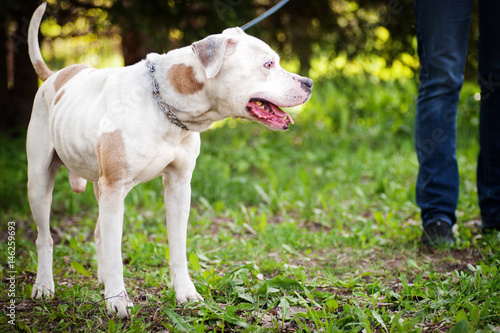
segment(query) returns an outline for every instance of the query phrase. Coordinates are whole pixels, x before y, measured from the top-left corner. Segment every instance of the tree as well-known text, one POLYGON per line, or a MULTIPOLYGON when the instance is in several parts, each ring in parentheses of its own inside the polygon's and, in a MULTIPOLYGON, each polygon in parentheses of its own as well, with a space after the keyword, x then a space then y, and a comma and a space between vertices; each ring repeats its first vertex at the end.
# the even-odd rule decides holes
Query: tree
MULTIPOLYGON (((376 54, 390 64, 404 53, 415 57, 415 20, 412 0, 320 0, 310 1, 292 0, 274 15, 248 30, 249 33, 266 41, 286 59, 295 59, 300 65, 300 72, 304 75, 308 74, 312 57, 320 55, 332 60, 341 55, 349 59, 376 54)), ((279 0, 59 0, 52 0, 46 14, 64 28, 64 38, 91 32, 99 36, 120 33, 121 45, 125 65, 130 65, 142 59, 150 52, 166 52, 170 49, 188 45, 210 34, 219 33, 228 27, 241 26, 274 5, 279 0), (82 17, 86 22, 82 31, 73 27, 82 17)), ((29 61, 26 42, 28 22, 37 4, 31 0, 3 0, 0 4, 0 76, 2 80, 0 91, 0 101, 2 109, 0 131, 17 126, 27 126, 37 81, 29 61)), ((477 28, 477 4, 473 15, 469 46, 471 54, 475 55, 475 45, 478 37, 477 28)), ((476 71, 477 64, 473 55, 467 63, 466 78, 476 71)))
POLYGON ((36 2, 29 0, 3 0, 0 5, 0 76, 1 80, 0 91, 0 131, 11 130, 18 128, 25 128, 28 124, 32 106, 33 98, 38 88, 37 77, 32 68, 28 53, 27 42, 27 34, 30 17, 37 6, 36 2))

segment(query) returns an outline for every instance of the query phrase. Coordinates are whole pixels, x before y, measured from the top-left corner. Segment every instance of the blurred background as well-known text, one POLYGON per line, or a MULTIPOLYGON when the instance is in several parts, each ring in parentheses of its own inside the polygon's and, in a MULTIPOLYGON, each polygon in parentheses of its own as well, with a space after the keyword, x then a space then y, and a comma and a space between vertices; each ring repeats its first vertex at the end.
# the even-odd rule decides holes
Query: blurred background
MULTIPOLYGON (((490 256, 498 242, 482 241, 476 183, 476 168, 480 96, 477 81, 476 45, 478 38, 477 0, 473 11, 464 84, 458 105, 457 157, 460 168, 458 248, 437 253, 420 251, 420 212, 415 203, 415 182, 419 168, 413 139, 419 68, 416 46, 413 0, 292 0, 275 14, 246 31, 271 45, 280 55, 284 69, 314 78, 312 98, 302 106, 287 110, 296 122, 287 132, 271 131, 257 123, 226 118, 201 135, 202 143, 192 180, 192 205, 187 249, 195 283, 203 286, 210 307, 174 313, 165 286, 169 284, 165 259, 168 253, 161 177, 135 187, 126 197, 123 250, 127 280, 148 306, 129 325, 93 319, 100 309, 88 300, 102 300, 90 272, 97 270, 93 232, 98 211, 90 182, 83 194, 72 193, 65 167, 57 176, 51 212, 51 230, 54 243, 56 282, 64 286, 55 309, 48 306, 23 307, 24 327, 32 332, 86 327, 111 331, 139 327, 168 329, 179 322, 179 329, 203 331, 204 324, 217 322, 207 330, 231 331, 235 323, 258 317, 257 325, 273 307, 304 308, 319 330, 369 330, 380 331, 391 323, 390 331, 444 331, 470 313, 469 327, 498 325, 498 307, 491 295, 498 291, 498 256, 490 256), (266 282, 248 275, 247 267, 266 276, 266 282), (244 270, 233 269, 244 261, 244 270), (75 310, 72 302, 85 305, 75 310), (220 282, 219 272, 228 272, 220 282), (306 287, 297 290, 291 284, 306 287), (258 301, 246 303, 250 297, 258 301)), ((183 46, 230 27, 242 26, 276 4, 276 0, 49 0, 39 36, 43 57, 53 71, 80 62, 97 68, 127 66, 143 59, 150 52, 162 53, 183 46)), ((0 0, 0 221, 16 221, 19 294, 28 299, 36 271, 35 228, 28 205, 27 184, 26 131, 34 97, 40 83, 29 59, 27 47, 28 24, 39 0, 0 0)), ((0 252, 7 253, 7 223, 0 223, 0 252)), ((465 330, 461 320, 451 331, 465 330)), ((300 319, 297 330, 310 330, 300 319)), ((307 318, 304 313, 297 312, 295 318, 307 318)))
MULTIPOLYGON (((271 45, 282 57, 283 66, 289 70, 310 76, 318 82, 354 78, 368 84, 377 84, 381 82, 414 80, 418 69, 413 4, 412 0, 291 0, 279 12, 246 31, 271 45)), ((43 56, 51 69, 59 69, 74 63, 83 63, 99 68, 129 65, 139 61, 149 52, 167 52, 171 49, 185 46, 210 34, 219 33, 226 28, 243 25, 278 2, 274 0, 97 0, 48 0, 49 5, 42 25, 40 38, 43 56)), ((7 131, 17 127, 25 128, 29 120, 32 102, 38 83, 28 56, 26 39, 29 20, 39 2, 31 0, 3 0, 0 4, 0 108, 0 130, 7 131)), ((474 11, 469 55, 466 72, 466 79, 474 79, 476 70, 477 10, 474 11)))
MULTIPOLYGON (((414 186, 418 165, 414 151, 413 132, 419 63, 416 50, 414 9, 412 0, 291 0, 282 9, 246 32, 265 41, 281 55, 283 68, 313 78, 315 82, 312 98, 305 105, 289 110, 296 123, 287 133, 269 131, 259 124, 230 119, 219 122, 202 134, 202 150, 193 179, 193 201, 196 206, 207 204, 235 209, 264 204, 264 210, 276 203, 274 211, 298 211, 308 220, 320 215, 329 226, 332 215, 342 219, 340 212, 355 212, 364 220, 367 211, 379 206, 385 210, 399 212, 401 221, 418 219, 418 212, 414 203, 414 186)), ((51 69, 57 70, 75 63, 83 63, 97 68, 125 66, 141 60, 150 52, 160 53, 184 46, 229 27, 242 26, 276 4, 278 0, 49 0, 39 37, 44 58, 51 69)), ((25 136, 34 97, 39 83, 28 56, 27 35, 29 21, 39 2, 31 0, 0 0, 0 218, 28 220, 29 210, 27 203, 25 136)), ((475 7, 470 31, 469 54, 458 114, 458 156, 461 167, 463 199, 460 214, 469 220, 478 215, 475 194, 475 167, 480 97, 476 72, 476 45, 478 37, 478 15, 475 7)), ((54 200, 56 213, 65 216, 96 208, 91 190, 80 196, 70 196, 67 181, 57 181, 64 186, 55 192, 54 200)), ((161 180, 157 179, 129 195, 136 208, 151 194, 152 202, 161 206, 161 180)))

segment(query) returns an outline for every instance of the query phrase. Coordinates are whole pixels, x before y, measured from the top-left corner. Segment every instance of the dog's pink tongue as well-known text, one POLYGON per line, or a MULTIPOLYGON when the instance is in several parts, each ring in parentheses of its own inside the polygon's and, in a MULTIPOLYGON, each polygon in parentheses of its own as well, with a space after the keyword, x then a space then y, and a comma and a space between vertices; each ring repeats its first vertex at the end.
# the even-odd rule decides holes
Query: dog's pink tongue
POLYGON ((292 117, 277 106, 271 103, 259 101, 252 101, 247 104, 248 110, 261 122, 273 128, 283 130, 288 129, 290 124, 294 124, 292 117))
POLYGON ((279 117, 283 119, 286 118, 289 123, 294 124, 294 122, 291 116, 287 113, 282 110, 277 106, 273 104, 269 104, 274 113, 279 117))

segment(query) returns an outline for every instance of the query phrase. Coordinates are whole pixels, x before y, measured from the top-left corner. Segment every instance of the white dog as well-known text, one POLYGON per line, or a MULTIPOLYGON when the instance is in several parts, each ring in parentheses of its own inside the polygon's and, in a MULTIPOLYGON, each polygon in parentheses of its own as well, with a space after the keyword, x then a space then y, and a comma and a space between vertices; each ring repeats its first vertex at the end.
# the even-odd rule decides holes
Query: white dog
POLYGON ((210 36, 187 47, 170 51, 166 54, 149 54, 145 60, 128 67, 97 70, 83 65, 73 65, 54 73, 44 64, 38 44, 38 29, 47 4, 42 4, 34 13, 29 29, 29 54, 37 75, 44 81, 36 95, 27 137, 28 175, 29 200, 33 216, 38 228, 37 248, 38 254, 38 269, 32 297, 51 297, 54 292, 52 265, 53 242, 49 229, 50 209, 55 176, 62 165, 69 169, 69 181, 74 192, 84 192, 87 180, 94 184, 94 193, 99 205, 99 214, 95 230, 98 264, 98 280, 104 284, 107 311, 128 318, 132 304, 127 294, 123 278, 121 247, 125 195, 136 185, 161 175, 163 179, 170 258, 171 281, 178 302, 202 300, 188 274, 186 254, 186 236, 191 193, 190 182, 200 148, 200 132, 206 130, 216 121, 229 117, 255 120, 272 129, 286 130, 294 120, 279 107, 290 107, 304 103, 310 98, 313 80, 287 72, 280 67, 278 55, 266 44, 236 28, 229 29, 220 34, 210 36))

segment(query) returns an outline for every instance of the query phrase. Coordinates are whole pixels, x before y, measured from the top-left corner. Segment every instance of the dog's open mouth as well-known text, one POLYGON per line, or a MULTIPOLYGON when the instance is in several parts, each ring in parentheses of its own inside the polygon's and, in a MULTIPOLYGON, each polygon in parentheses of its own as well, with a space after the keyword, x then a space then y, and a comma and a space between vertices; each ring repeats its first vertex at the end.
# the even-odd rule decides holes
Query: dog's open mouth
POLYGON ((246 105, 247 109, 254 118, 258 121, 269 127, 273 129, 287 130, 289 128, 290 124, 294 124, 294 122, 290 115, 283 111, 276 105, 268 101, 262 99, 252 98, 246 105))

